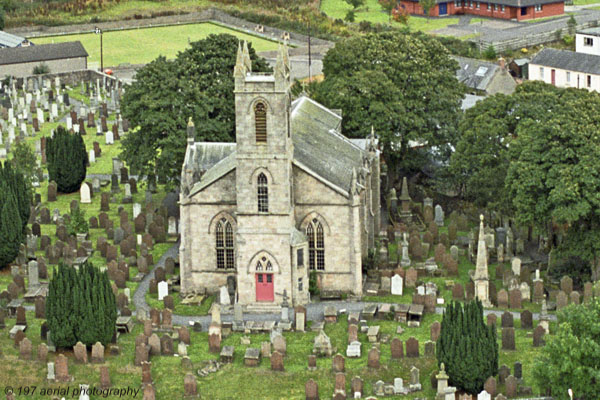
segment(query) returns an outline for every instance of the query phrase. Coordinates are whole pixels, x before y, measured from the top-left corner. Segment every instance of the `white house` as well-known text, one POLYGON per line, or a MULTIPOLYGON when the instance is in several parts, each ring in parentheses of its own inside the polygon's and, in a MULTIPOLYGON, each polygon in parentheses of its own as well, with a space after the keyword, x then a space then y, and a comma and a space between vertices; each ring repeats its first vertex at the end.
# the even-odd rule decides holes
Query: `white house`
POLYGON ((576 52, 581 53, 590 54, 600 56, 600 27, 595 27, 582 30, 577 32, 575 41, 576 47, 576 52))
POLYGON ((571 87, 592 90, 600 92, 600 55, 596 55, 549 48, 545 48, 537 54, 529 64, 529 80, 540 80, 558 87, 571 87))

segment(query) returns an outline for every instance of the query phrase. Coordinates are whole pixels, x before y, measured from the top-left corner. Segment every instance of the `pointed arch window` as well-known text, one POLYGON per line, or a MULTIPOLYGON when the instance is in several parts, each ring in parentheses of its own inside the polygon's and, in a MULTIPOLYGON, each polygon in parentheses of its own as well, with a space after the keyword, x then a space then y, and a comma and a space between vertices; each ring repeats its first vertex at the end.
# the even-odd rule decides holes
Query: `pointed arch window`
POLYGON ((219 269, 234 269, 234 251, 233 228, 230 222, 226 218, 222 218, 217 224, 215 232, 216 236, 217 267, 219 269))
POLYGON ((267 117, 266 108, 265 103, 259 102, 254 106, 255 126, 255 133, 256 143, 267 143, 267 117))
POLYGON ((258 208, 258 212, 268 212, 268 182, 267 178, 264 173, 260 173, 257 178, 257 186, 258 208))
POLYGON ((324 232, 322 224, 315 218, 306 226, 306 235, 308 239, 309 249, 309 269, 323 270, 325 269, 324 246, 324 232))

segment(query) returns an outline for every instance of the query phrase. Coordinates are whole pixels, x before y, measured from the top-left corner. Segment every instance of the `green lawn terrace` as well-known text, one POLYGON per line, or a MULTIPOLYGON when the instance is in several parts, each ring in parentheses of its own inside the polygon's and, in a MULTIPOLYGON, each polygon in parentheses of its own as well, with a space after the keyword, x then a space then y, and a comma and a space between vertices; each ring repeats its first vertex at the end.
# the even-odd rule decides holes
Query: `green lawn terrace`
MULTIPOLYGON (((190 24, 124 30, 104 31, 103 36, 103 61, 105 67, 123 64, 147 64, 161 55, 171 60, 180 52, 188 48, 189 43, 202 39, 211 34, 218 34, 227 33, 249 42, 257 52, 276 50, 279 43, 213 23, 190 24)), ((89 33, 29 38, 34 44, 41 44, 80 41, 89 54, 88 62, 100 65, 101 60, 99 36, 91 32, 89 33)))
MULTIPOLYGON (((372 23, 389 24, 396 27, 402 27, 404 25, 395 21, 390 21, 389 15, 383 9, 377 0, 366 0, 364 6, 358 7, 355 17, 355 22, 367 21, 372 23)), ((414 31, 421 31, 425 32, 437 30, 453 24, 457 24, 459 19, 455 17, 429 17, 429 18, 410 15, 407 26, 414 31)), ((344 19, 348 11, 353 7, 344 0, 321 0, 321 11, 330 17, 336 19, 344 19)))

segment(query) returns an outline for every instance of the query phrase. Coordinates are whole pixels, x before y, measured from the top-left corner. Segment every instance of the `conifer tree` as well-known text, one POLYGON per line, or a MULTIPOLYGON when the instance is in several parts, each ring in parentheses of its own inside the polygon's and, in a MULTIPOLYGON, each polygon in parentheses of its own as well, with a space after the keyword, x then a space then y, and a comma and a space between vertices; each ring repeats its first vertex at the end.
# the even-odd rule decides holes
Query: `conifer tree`
POLYGON ((80 189, 81 184, 85 179, 88 162, 88 157, 83 139, 80 134, 72 134, 66 131, 65 127, 59 126, 54 134, 54 137, 47 140, 46 152, 49 178, 57 183, 58 192, 67 193, 72 193, 80 189))
POLYGON ((450 378, 449 383, 473 394, 480 393, 487 378, 496 375, 498 368, 498 347, 496 336, 495 326, 488 327, 484 321, 483 314, 483 307, 480 301, 476 300, 466 304, 451 302, 446 308, 441 325, 441 333, 437 345, 436 352, 438 364, 445 363, 446 371, 450 378))
POLYGON ((19 252, 19 247, 23 240, 23 226, 17 206, 15 196, 13 192, 7 183, 0 181, 0 267, 4 267, 13 261, 17 256, 19 252))

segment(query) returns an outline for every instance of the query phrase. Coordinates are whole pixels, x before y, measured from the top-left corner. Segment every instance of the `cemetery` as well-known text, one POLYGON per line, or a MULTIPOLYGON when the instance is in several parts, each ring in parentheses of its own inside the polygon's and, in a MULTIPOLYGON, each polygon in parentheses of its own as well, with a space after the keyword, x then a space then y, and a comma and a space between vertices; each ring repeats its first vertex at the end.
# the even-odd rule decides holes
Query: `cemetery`
POLYGON ((127 122, 118 116, 119 83, 108 79, 82 83, 77 87, 65 87, 58 81, 36 80, 22 89, 10 85, 3 90, 17 106, 2 111, 3 148, 8 152, 20 141, 36 146, 39 170, 45 171, 44 145, 62 123, 73 132, 79 131, 90 157, 87 179, 75 193, 58 194, 55 182, 48 183, 43 172, 34 181, 35 200, 27 228, 28 235, 14 263, 0 275, 0 295, 3 305, 1 346, 3 359, 12 360, 0 374, 2 381, 17 384, 13 375, 25 376, 18 384, 74 382, 95 387, 142 387, 145 398, 163 398, 174 392, 182 396, 200 392, 207 397, 226 398, 242 391, 260 399, 266 378, 272 398, 316 398, 320 396, 370 396, 396 398, 442 398, 460 390, 447 384, 447 372, 437 367, 436 344, 440 337, 441 310, 449 303, 479 299, 486 309, 485 325, 492 326, 497 339, 499 373, 484 382, 492 398, 514 398, 543 393, 532 378, 531 362, 544 344, 544 336, 556 329, 554 311, 569 304, 589 301, 597 290, 587 281, 580 294, 567 276, 558 283, 548 281, 524 247, 530 244, 526 231, 503 226, 492 229, 485 220, 454 211, 446 216, 442 207, 425 198, 422 204, 412 201, 406 178, 398 198, 392 189, 388 199, 392 216, 386 230, 379 235, 378 267, 367 271, 363 297, 345 302, 320 302, 317 296, 307 307, 283 306, 281 313, 261 322, 235 305, 232 316, 227 292, 189 300, 179 295, 179 267, 176 255, 177 226, 171 227, 163 188, 148 181, 137 181, 118 157, 119 139, 127 135, 127 122), (80 342, 70 350, 55 347, 45 319, 48 282, 60 262, 77 268, 90 262, 108 274, 118 310, 115 339, 87 347, 80 342), (71 218, 83 218, 90 230, 69 235, 67 228, 71 218), (141 304, 132 298, 146 277, 141 304), (34 106, 37 124, 31 123, 34 106))
MULTIPOLYGON (((108 397, 155 399, 349 399, 522 400, 588 399, 597 386, 597 335, 600 287, 595 245, 585 233, 569 238, 569 229, 595 230, 595 222, 560 219, 561 214, 543 214, 545 226, 517 217, 496 199, 476 200, 402 164, 417 153, 387 154, 396 150, 387 133, 373 124, 351 137, 355 116, 345 110, 349 103, 318 103, 333 95, 368 96, 373 75, 360 76, 358 90, 344 91, 347 75, 321 93, 308 82, 292 82, 288 41, 257 43, 256 47, 278 45, 273 69, 238 34, 208 36, 168 62, 160 59, 142 68, 131 85, 105 73, 62 75, 44 74, 0 81, 0 380, 6 399, 61 399, 66 387, 80 400, 108 397), (569 242, 577 256, 555 250, 569 242), (36 393, 17 393, 16 387, 40 387, 36 393)), ((323 60, 326 86, 336 67, 350 70, 360 51, 348 58, 348 52, 381 45, 379 62, 405 54, 404 44, 430 51, 410 67, 418 70, 441 49, 419 39, 371 33, 365 42, 340 41, 323 60)), ((559 198, 560 206, 580 194, 570 187, 559 198)), ((113 62, 138 61, 111 48, 113 62)), ((138 49, 147 62, 165 49, 138 49)), ((135 38, 142 41, 162 30, 152 27, 135 38)), ((506 196, 485 186, 479 196, 506 196)), ((454 75, 453 64, 429 67, 454 75)), ((443 96, 461 98, 450 83, 443 96)), ((424 142, 406 141, 413 151, 424 142)), ((536 96, 524 96, 523 103, 538 101, 536 96)), ((114 32, 121 40, 134 32, 114 32)), ((383 91, 396 91, 390 79, 383 91)), ((196 25, 182 25, 186 36, 196 25)), ((592 202, 576 209, 595 209, 592 202)), ((206 25, 194 34, 206 35, 206 25)))

